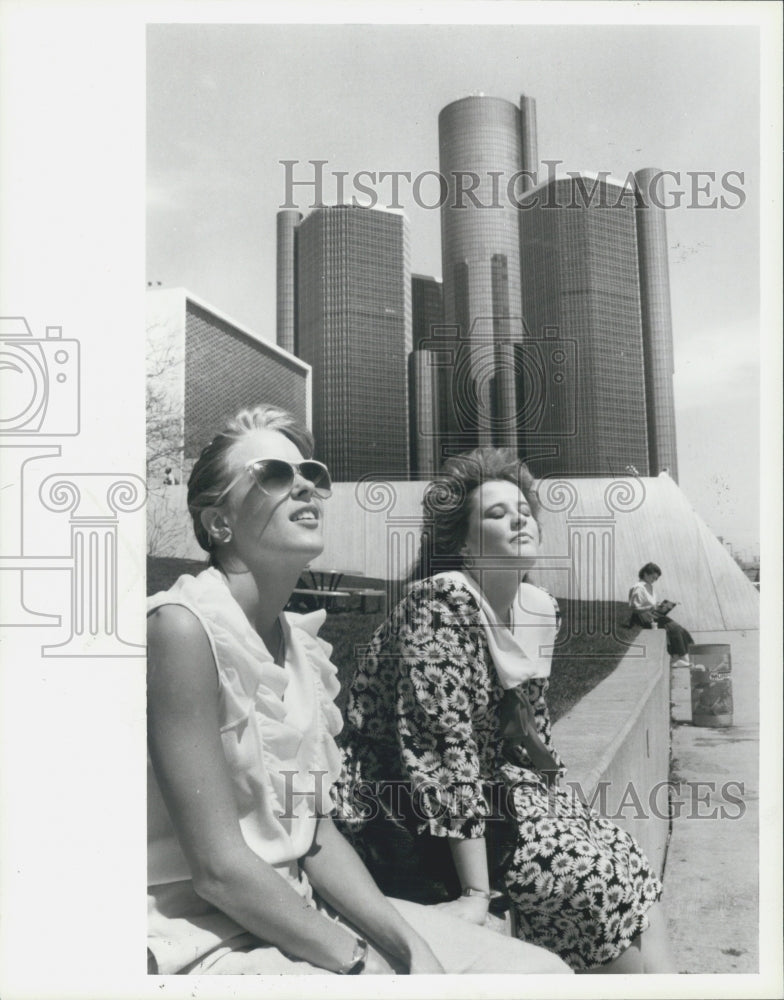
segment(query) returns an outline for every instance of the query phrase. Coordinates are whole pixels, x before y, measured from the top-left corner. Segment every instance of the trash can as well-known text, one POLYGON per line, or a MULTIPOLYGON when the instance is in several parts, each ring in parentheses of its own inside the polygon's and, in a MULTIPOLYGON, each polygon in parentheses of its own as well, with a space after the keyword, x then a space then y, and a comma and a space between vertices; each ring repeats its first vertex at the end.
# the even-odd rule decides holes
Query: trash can
POLYGON ((690 660, 692 724, 701 727, 730 727, 733 722, 733 710, 730 645, 726 644, 702 644, 689 647, 690 660))

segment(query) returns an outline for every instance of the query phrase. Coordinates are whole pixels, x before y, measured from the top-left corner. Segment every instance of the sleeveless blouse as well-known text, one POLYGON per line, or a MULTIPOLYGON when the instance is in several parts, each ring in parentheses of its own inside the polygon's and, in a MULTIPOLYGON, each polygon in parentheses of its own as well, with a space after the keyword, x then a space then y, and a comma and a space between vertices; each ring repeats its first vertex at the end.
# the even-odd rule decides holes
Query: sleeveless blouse
MULTIPOLYGON (((334 700, 339 690, 336 667, 330 661, 331 646, 316 635, 327 614, 324 610, 305 615, 285 613, 280 617, 285 643, 285 665, 280 667, 250 624, 219 571, 210 567, 197 576, 181 576, 170 589, 148 599, 148 612, 171 603, 189 609, 205 630, 215 663, 219 703, 220 736, 229 769, 243 837, 249 848, 281 874, 303 896, 310 899, 310 888, 297 863, 312 845, 318 815, 333 812, 331 789, 340 772, 341 758, 334 739, 343 724, 334 700)), ((148 756, 148 910, 151 948, 163 973, 199 957, 205 949, 243 929, 217 910, 210 914, 192 889, 190 868, 180 846, 148 756)))

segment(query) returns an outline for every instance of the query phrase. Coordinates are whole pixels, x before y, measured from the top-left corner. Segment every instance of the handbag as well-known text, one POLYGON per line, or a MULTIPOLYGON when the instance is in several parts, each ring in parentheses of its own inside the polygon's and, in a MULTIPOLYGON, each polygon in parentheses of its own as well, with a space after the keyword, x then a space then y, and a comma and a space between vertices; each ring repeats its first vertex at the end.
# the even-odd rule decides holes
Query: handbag
MULTIPOLYGON (((382 892, 386 895, 428 905, 453 900, 461 894, 461 884, 444 837, 416 833, 417 819, 407 795, 398 796, 397 806, 402 808, 402 815, 393 816, 387 806, 379 801, 373 815, 360 831, 345 831, 382 892)), ((516 845, 518 825, 505 787, 494 783, 485 785, 484 791, 491 808, 485 822, 485 843, 492 896, 489 911, 496 916, 503 914, 511 905, 504 890, 504 876, 511 862, 516 845)))
POLYGON ((516 687, 505 691, 500 704, 499 713, 499 726, 504 755, 513 763, 520 763, 513 757, 515 749, 519 746, 525 749, 535 769, 543 774, 548 785, 552 785, 557 778, 559 766, 555 758, 543 742, 536 728, 535 717, 531 704, 521 687, 516 687))

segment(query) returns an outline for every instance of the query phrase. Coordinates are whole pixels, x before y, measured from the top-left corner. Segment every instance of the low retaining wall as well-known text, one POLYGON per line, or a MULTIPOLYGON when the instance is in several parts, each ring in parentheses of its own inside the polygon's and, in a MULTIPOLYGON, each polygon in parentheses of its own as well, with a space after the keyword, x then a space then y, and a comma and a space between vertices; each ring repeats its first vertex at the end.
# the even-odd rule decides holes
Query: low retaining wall
POLYGON ((610 818, 636 838, 659 873, 663 870, 669 827, 667 789, 670 762, 669 661, 665 646, 665 630, 643 630, 635 639, 637 647, 631 647, 614 672, 591 691, 553 726, 553 741, 567 764, 566 783, 580 789, 587 800, 601 814, 610 818))

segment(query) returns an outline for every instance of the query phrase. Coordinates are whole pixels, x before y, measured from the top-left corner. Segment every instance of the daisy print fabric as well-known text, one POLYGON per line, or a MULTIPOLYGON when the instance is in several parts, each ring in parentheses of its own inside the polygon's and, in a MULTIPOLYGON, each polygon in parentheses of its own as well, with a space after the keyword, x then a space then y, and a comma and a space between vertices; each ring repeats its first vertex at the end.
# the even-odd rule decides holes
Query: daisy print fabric
MULTIPOLYGON (((417 840, 430 837, 484 837, 497 814, 488 790, 502 788, 509 848, 501 875, 516 916, 517 933, 522 939, 558 953, 575 971, 598 966, 617 958, 648 925, 646 911, 660 895, 662 886, 634 838, 586 806, 569 790, 547 782, 521 746, 505 757, 499 735, 499 706, 504 692, 496 676, 475 597, 456 580, 435 577, 418 582, 377 632, 361 657, 349 693, 346 727, 340 739, 344 760, 341 788, 389 788, 397 782, 413 791, 416 807, 406 820, 417 840)), ((537 733, 564 775, 564 766, 553 745, 546 699, 548 678, 533 678, 521 686, 532 707, 537 733)), ((340 810, 362 854, 363 815, 351 808, 351 795, 343 795, 340 810)))

